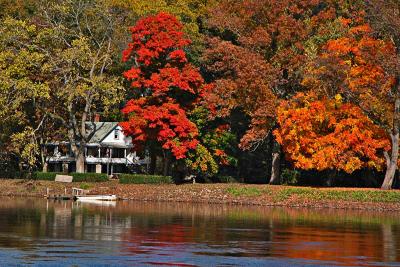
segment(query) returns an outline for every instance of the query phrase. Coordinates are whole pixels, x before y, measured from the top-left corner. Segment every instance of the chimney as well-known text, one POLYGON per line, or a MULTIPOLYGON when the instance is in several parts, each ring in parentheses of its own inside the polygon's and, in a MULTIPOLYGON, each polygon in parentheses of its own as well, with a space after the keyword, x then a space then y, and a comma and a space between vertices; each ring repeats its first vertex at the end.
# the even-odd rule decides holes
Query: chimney
POLYGON ((99 113, 95 113, 94 116, 94 122, 100 122, 100 114, 99 113))

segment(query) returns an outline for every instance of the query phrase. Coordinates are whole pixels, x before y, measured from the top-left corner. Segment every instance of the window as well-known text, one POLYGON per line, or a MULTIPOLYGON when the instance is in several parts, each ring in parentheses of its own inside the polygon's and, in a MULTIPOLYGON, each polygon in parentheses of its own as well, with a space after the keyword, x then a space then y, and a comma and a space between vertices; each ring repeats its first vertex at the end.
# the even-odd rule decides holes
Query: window
POLYGON ((114 132, 114 139, 119 139, 119 131, 117 128, 114 132))

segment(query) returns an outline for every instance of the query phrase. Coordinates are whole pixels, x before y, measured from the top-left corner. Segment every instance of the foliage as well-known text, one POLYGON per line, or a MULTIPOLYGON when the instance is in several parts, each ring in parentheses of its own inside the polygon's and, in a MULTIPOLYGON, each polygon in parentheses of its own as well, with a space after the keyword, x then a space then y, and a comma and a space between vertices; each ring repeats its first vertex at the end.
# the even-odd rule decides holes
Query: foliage
POLYGON ((14 133, 11 137, 11 142, 12 146, 11 151, 18 155, 22 162, 26 164, 31 171, 35 166, 37 162, 37 158, 39 154, 39 144, 36 142, 34 130, 28 126, 23 132, 18 133, 14 133))
POLYGON ((108 175, 103 173, 70 173, 69 176, 70 174, 73 178, 73 182, 106 182, 110 179, 108 179, 108 175))
MULTIPOLYGON (((386 72, 384 64, 387 62, 384 58, 390 57, 395 59, 394 48, 392 43, 377 39, 372 36, 372 30, 369 25, 357 22, 351 20, 341 19, 342 26, 347 29, 346 35, 341 38, 328 41, 318 59, 310 63, 303 84, 312 90, 318 93, 332 98, 337 94, 341 94, 348 100, 358 101, 362 109, 367 112, 381 125, 390 128, 393 104, 387 96, 393 85, 393 76, 386 72)), ((393 72, 397 68, 393 66, 393 72)))
POLYGON ((155 141, 165 150, 170 150, 176 159, 184 159, 188 151, 195 149, 198 144, 198 130, 195 124, 188 119, 186 112, 190 110, 193 106, 206 92, 208 87, 204 83, 203 79, 197 69, 188 62, 184 48, 190 44, 190 40, 186 39, 182 30, 182 26, 174 16, 164 13, 142 19, 137 22, 136 26, 131 28, 132 40, 123 54, 123 61, 132 61, 133 67, 124 73, 124 77, 130 81, 133 89, 138 97, 129 101, 121 112, 129 116, 129 121, 121 123, 126 134, 133 137, 133 142, 138 148, 148 141, 155 141))
POLYGON ((211 176, 217 174, 218 172, 218 165, 215 161, 210 152, 203 145, 199 144, 193 152, 188 152, 188 156, 185 160, 186 166, 190 167, 189 168, 197 173, 207 174, 207 176, 211 176))
POLYGON ((227 117, 233 109, 241 107, 243 111, 251 116, 253 124, 260 126, 252 128, 241 141, 243 146, 248 148, 254 139, 258 138, 263 139, 267 133, 275 114, 276 98, 273 93, 272 89, 273 85, 273 70, 271 65, 265 62, 265 60, 260 56, 243 48, 236 46, 229 42, 219 42, 215 39, 211 39, 209 43, 210 47, 203 58, 209 72, 219 74, 218 78, 215 82, 215 88, 207 97, 207 103, 212 113, 211 115, 218 117, 227 117))
POLYGON ((178 0, 174 1, 160 0, 154 0, 150 1, 146 0, 110 0, 109 3, 110 7, 118 8, 127 12, 128 21, 135 22, 141 18, 163 12, 171 14, 178 18, 183 25, 184 32, 189 36, 193 43, 189 52, 192 57, 196 59, 201 52, 203 45, 203 37, 201 31, 202 23, 208 12, 208 8, 213 6, 218 1, 214 0, 178 0))
POLYGON ((86 123, 94 120, 94 114, 101 112, 103 116, 114 112, 115 107, 122 101, 124 89, 118 75, 111 73, 118 49, 118 42, 114 42, 114 37, 119 35, 117 25, 120 18, 109 8, 104 1, 76 1, 68 0, 60 3, 49 1, 41 7, 44 21, 53 28, 56 34, 52 36, 55 47, 51 63, 47 65, 52 74, 49 82, 52 86, 52 94, 51 105, 44 107, 46 114, 55 121, 59 122, 66 131, 66 136, 71 144, 76 160, 77 172, 83 172, 83 145, 91 139, 96 129, 88 130, 86 123))
POLYGON ((391 39, 379 39, 371 27, 365 20, 365 13, 361 12, 350 19, 340 18, 345 34, 340 38, 328 41, 317 58, 309 64, 303 84, 319 94, 331 97, 335 94, 339 93, 343 95, 345 100, 357 105, 377 124, 386 130, 391 142, 391 150, 384 152, 386 163, 386 171, 385 178, 382 188, 387 189, 391 188, 398 163, 399 154, 400 122, 400 56, 393 41, 397 39, 393 35, 391 39))
POLYGON ((168 176, 147 175, 135 174, 120 174, 119 176, 119 180, 121 184, 174 184, 172 177, 168 176))
POLYGON ((32 179, 37 180, 41 180, 54 181, 57 174, 59 174, 60 173, 50 172, 34 172, 32 175, 32 179))
POLYGON ((318 170, 337 169, 350 173, 362 168, 374 168, 381 170, 384 164, 382 155, 383 151, 389 149, 389 143, 385 132, 374 124, 369 118, 364 115, 361 109, 354 105, 342 102, 340 95, 334 100, 324 98, 320 100, 313 95, 305 95, 300 93, 292 100, 281 104, 278 110, 278 122, 280 127, 274 133, 278 141, 283 147, 289 160, 293 161, 296 168, 309 170, 314 169, 318 170))
POLYGON ((85 183, 81 183, 79 188, 85 190, 87 190, 91 187, 90 184, 85 183))
POLYGON ((209 152, 204 151, 204 153, 208 153, 212 156, 213 160, 221 166, 237 166, 237 159, 232 155, 235 149, 236 141, 236 137, 232 132, 228 124, 222 121, 214 120, 210 120, 210 112, 204 105, 199 105, 192 111, 190 115, 190 119, 194 122, 199 130, 199 139, 201 143, 209 152))
POLYGON ((14 133, 19 130, 23 131, 26 126, 34 127, 34 121, 32 121, 30 111, 27 107, 34 103, 38 104, 49 99, 49 86, 42 80, 45 72, 44 66, 49 59, 45 52, 43 52, 42 42, 48 31, 39 29, 35 26, 23 21, 10 18, 6 18, 1 22, 0 31, 0 119, 1 123, 0 144, 4 142, 9 142, 8 138, 14 133))
MULTIPOLYGON (((83 182, 94 183, 107 182, 108 178, 107 174, 103 173, 80 173, 72 172, 74 173, 70 173, 67 175, 71 175, 73 179, 71 180, 74 182, 83 182)), ((50 172, 34 172, 32 175, 32 179, 37 180, 55 181, 57 175, 62 173, 50 172)))
POLYGON ((284 169, 281 174, 282 184, 287 185, 294 185, 298 183, 298 180, 300 176, 300 172, 296 170, 284 169))
MULTIPOLYGON (((73 178, 73 182, 105 182, 109 180, 107 174, 91 173, 70 173, 70 174, 73 178)), ((34 172, 32 176, 33 179, 39 180, 43 180, 54 181, 57 175, 62 173, 48 172, 34 172)))
POLYGON ((211 10, 208 25, 219 38, 212 38, 207 42, 208 48, 205 52, 203 59, 210 74, 215 81, 216 86, 208 98, 208 103, 215 111, 215 115, 224 117, 230 114, 232 110, 239 108, 249 116, 251 120, 247 133, 241 138, 241 149, 257 148, 266 140, 274 126, 277 103, 277 99, 289 96, 301 88, 302 74, 302 68, 307 60, 305 43, 323 28, 325 23, 334 19, 336 14, 335 8, 343 3, 336 5, 335 1, 291 1, 247 0, 241 1, 223 0, 211 10))
POLYGON ((38 0, 12 0, 14 1, 6 0, 0 0, 0 17, 11 16, 14 18, 23 19, 25 19, 33 15, 35 11, 37 11, 38 4, 38 0))

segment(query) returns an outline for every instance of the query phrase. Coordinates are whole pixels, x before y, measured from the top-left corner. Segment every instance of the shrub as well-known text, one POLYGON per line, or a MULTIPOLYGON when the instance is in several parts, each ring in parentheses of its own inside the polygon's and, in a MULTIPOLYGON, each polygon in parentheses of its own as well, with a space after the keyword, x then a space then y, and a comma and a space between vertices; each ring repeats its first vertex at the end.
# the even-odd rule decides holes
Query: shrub
POLYGON ((300 172, 296 170, 284 169, 282 172, 281 176, 282 180, 282 184, 285 185, 296 185, 300 176, 300 172))
POLYGON ((60 173, 50 172, 34 172, 32 175, 32 179, 37 180, 41 180, 54 181, 57 174, 59 174, 60 173))
POLYGON ((171 176, 162 176, 152 175, 132 174, 120 174, 119 176, 119 180, 121 184, 173 184, 174 182, 171 176))
MULTIPOLYGON (((73 182, 103 182, 108 181, 108 177, 107 174, 99 173, 69 173, 71 174, 66 174, 64 175, 69 175, 73 177, 73 182)), ((54 181, 57 174, 62 174, 63 173, 49 172, 34 172, 32 175, 32 179, 39 180, 43 180, 54 181)))
POLYGON ((87 190, 91 187, 89 184, 85 183, 81 183, 80 185, 80 189, 87 190))
POLYGON ((70 173, 69 176, 70 174, 73 178, 73 182, 105 182, 109 180, 108 177, 108 175, 103 173, 70 173))

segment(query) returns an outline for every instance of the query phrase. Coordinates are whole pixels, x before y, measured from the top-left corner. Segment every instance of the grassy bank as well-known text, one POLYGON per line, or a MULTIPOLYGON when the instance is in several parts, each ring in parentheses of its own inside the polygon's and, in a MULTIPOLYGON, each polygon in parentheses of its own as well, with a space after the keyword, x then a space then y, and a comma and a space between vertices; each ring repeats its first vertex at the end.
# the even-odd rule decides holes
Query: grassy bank
POLYGON ((90 194, 115 194, 122 199, 146 201, 160 201, 196 203, 211 203, 245 205, 274 206, 303 207, 355 209, 368 210, 393 210, 400 211, 400 190, 384 191, 376 189, 342 188, 318 188, 302 187, 236 184, 187 184, 183 185, 165 184, 120 184, 117 180, 96 183, 84 182, 77 182, 66 184, 49 181, 0 180, 0 194, 8 196, 26 196, 43 197, 48 187, 52 194, 63 194, 65 189, 69 192, 74 187, 88 189, 90 194))
POLYGON ((324 189, 301 187, 278 187, 280 188, 268 187, 263 188, 255 187, 229 187, 227 192, 236 197, 258 197, 263 195, 267 195, 271 198, 273 202, 281 202, 293 198, 311 201, 343 201, 358 202, 395 203, 400 202, 400 191, 394 191, 372 190, 355 188, 351 189, 324 189))

